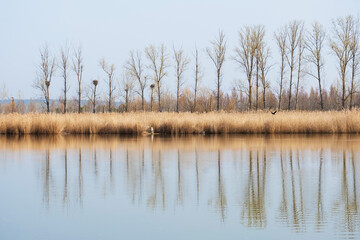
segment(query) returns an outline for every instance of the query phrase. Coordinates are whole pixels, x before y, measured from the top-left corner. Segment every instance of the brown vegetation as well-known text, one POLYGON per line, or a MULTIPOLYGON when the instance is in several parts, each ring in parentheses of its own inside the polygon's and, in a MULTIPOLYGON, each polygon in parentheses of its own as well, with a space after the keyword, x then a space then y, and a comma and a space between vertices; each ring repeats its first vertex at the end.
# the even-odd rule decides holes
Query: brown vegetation
POLYGON ((290 133, 288 134, 313 133, 360 133, 360 111, 355 110, 353 111, 304 112, 299 111, 279 112, 274 116, 268 111, 258 112, 232 113, 219 112, 215 113, 152 113, 148 112, 144 113, 124 113, 120 114, 116 113, 82 114, 67 114, 63 115, 57 114, 12 114, 0 115, 0 134, 16 135, 27 134, 41 135, 44 134, 112 134, 141 135, 150 131, 150 127, 154 128, 155 133, 176 135, 181 134, 276 134, 290 133))
POLYGON ((148 149, 159 150, 175 150, 180 149, 184 152, 192 152, 196 149, 203 151, 233 150, 265 149, 268 151, 291 150, 309 150, 330 149, 336 151, 341 151, 346 148, 355 151, 360 151, 360 136, 356 134, 338 134, 328 135, 318 134, 306 135, 302 134, 294 135, 274 134, 266 136, 258 134, 246 135, 235 135, 225 134, 223 135, 191 135, 167 138, 161 137, 136 136, 120 137, 116 135, 63 135, 41 136, 28 135, 20 136, 0 136, 0 150, 9 150, 13 151, 26 150, 44 150, 48 149, 52 150, 69 149, 73 149, 78 150, 79 148, 88 150, 93 149, 100 149, 104 150, 120 148, 130 150, 148 149))

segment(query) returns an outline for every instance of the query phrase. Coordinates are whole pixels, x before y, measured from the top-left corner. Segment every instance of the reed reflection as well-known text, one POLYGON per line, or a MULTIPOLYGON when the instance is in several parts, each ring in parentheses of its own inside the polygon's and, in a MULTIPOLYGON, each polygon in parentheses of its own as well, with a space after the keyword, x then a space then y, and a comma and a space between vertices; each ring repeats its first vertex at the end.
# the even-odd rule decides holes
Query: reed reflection
POLYGON ((102 195, 106 198, 119 194, 127 196, 131 203, 146 207, 155 212, 176 211, 178 205, 185 209, 194 205, 201 209, 205 206, 209 212, 215 212, 220 222, 226 222, 232 215, 242 224, 250 228, 266 228, 270 222, 276 222, 288 227, 295 232, 303 232, 314 228, 318 233, 333 227, 351 236, 360 231, 359 211, 358 207, 359 177, 358 178, 360 146, 350 141, 348 145, 341 139, 334 143, 320 143, 318 147, 313 146, 316 141, 310 140, 308 145, 299 145, 299 140, 295 139, 293 145, 289 139, 276 139, 276 145, 270 138, 265 141, 248 139, 248 143, 240 139, 238 148, 225 146, 227 139, 213 138, 196 140, 196 144, 191 140, 183 139, 158 139, 154 136, 153 140, 148 139, 122 142, 116 139, 116 145, 110 143, 110 147, 98 147, 94 145, 85 145, 76 149, 70 148, 63 149, 61 163, 49 158, 58 154, 57 149, 45 148, 42 164, 43 205, 51 209, 59 195, 65 209, 70 206, 70 200, 81 205, 87 202, 88 190, 93 195, 102 195), (64 169, 61 174, 52 174, 58 169, 64 169), (115 191, 108 191, 109 186, 115 191), (333 145, 339 146, 334 150, 333 145), (96 183, 103 180, 103 184, 96 183), (137 142, 136 148, 133 142, 137 142))

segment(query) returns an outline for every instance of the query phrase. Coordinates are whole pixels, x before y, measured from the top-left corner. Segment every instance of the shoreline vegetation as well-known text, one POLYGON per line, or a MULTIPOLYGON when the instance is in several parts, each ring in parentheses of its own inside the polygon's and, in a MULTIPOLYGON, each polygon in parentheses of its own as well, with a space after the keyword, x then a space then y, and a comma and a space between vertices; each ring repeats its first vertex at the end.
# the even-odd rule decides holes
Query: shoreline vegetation
POLYGON ((345 148, 356 151, 360 150, 360 135, 356 134, 334 134, 330 135, 324 134, 297 134, 289 135, 280 134, 264 135, 260 134, 244 135, 227 134, 219 135, 185 135, 170 137, 164 137, 122 136, 114 135, 44 135, 40 136, 30 135, 18 135, 8 136, 4 135, 0 136, 0 150, 9 150, 13 151, 26 150, 60 150, 67 149, 71 150, 86 149, 88 150, 93 149, 106 150, 120 148, 128 150, 150 149, 155 150, 176 150, 180 149, 185 152, 193 152, 195 149, 201 151, 235 150, 241 149, 246 150, 251 148, 266 149, 266 151, 277 151, 286 149, 301 150, 317 150, 321 149, 342 150, 345 148))
POLYGON ((256 111, 230 113, 224 112, 198 113, 141 112, 127 113, 104 113, 90 114, 92 113, 78 114, 73 113, 67 114, 41 114, 37 113, 21 114, 0 114, 0 134, 5 135, 78 135, 82 134, 89 135, 100 134, 135 135, 151 135, 151 128, 155 129, 153 134, 164 135, 213 134, 356 134, 360 133, 360 110, 345 111, 317 111, 313 112, 293 111, 283 111, 279 112, 274 115, 267 111, 256 111))

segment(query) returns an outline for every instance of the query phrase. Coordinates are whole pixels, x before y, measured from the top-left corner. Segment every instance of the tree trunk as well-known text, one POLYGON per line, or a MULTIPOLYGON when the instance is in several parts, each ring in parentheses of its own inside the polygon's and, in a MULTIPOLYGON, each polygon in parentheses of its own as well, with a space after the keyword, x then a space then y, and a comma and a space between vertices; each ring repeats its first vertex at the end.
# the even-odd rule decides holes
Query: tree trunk
POLYGON ((46 99, 47 113, 50 113, 50 105, 49 100, 50 102, 49 95, 49 87, 47 87, 47 95, 46 99))
POLYGON ((283 83, 284 67, 284 60, 282 60, 281 72, 280 85, 279 99, 278 106, 278 110, 282 109, 281 108, 281 103, 282 93, 283 83))
POLYGON ((256 107, 255 107, 257 111, 258 109, 258 94, 259 84, 258 73, 259 69, 258 64, 259 64, 258 62, 258 58, 256 58, 256 107))
POLYGON ((63 113, 65 114, 67 111, 67 107, 66 109, 67 103, 67 80, 65 76, 64 83, 64 99, 63 103, 64 107, 63 113))
POLYGON ((94 87, 93 102, 93 113, 96 113, 96 86, 94 87))
POLYGON ((151 106, 150 107, 152 113, 153 110, 153 88, 151 88, 151 103, 150 101, 151 106))
POLYGON ((179 112, 179 97, 180 83, 180 79, 178 75, 177 80, 177 95, 176 108, 176 112, 179 112))
POLYGON ((111 76, 109 76, 109 98, 108 107, 108 111, 111 112, 112 110, 111 109, 111 105, 112 93, 111 80, 111 76))
POLYGON ((220 109, 220 80, 221 74, 220 69, 218 69, 217 74, 217 111, 221 110, 220 109))
POLYGON ((266 90, 264 87, 263 92, 263 108, 266 109, 266 90))
POLYGON ((197 99, 197 87, 195 84, 194 98, 194 100, 192 112, 196 111, 197 99))
POLYGON ((317 64, 318 80, 319 86, 320 102, 321 110, 324 110, 324 106, 322 92, 321 80, 320 69, 320 63, 318 60, 317 64))
POLYGON ((143 111, 145 111, 145 107, 144 94, 144 90, 142 87, 141 92, 142 106, 143 111))
POLYGON ((249 73, 248 80, 249 88, 248 92, 249 90, 248 95, 249 99, 248 100, 249 105, 248 107, 249 111, 252 107, 252 92, 251 77, 251 73, 249 73))
POLYGON ((293 67, 290 67, 290 79, 289 94, 288 109, 289 110, 291 110, 291 103, 292 87, 292 83, 293 73, 292 75, 293 71, 293 67))
POLYGON ((161 96, 160 87, 160 83, 158 83, 158 109, 160 113, 161 111, 161 96))
POLYGON ((125 101, 126 99, 125 103, 126 101, 125 106, 125 111, 128 112, 128 90, 126 90, 126 97, 125 101))
POLYGON ((81 113, 81 84, 79 81, 79 85, 78 98, 78 113, 81 113))
POLYGON ((345 76, 345 71, 346 70, 342 69, 342 107, 344 110, 345 106, 345 90, 346 92, 345 87, 346 82, 345 79, 346 81, 345 76))
POLYGON ((349 107, 350 111, 352 109, 353 101, 354 88, 355 72, 355 57, 353 54, 352 59, 352 72, 351 81, 350 96, 350 100, 349 107))

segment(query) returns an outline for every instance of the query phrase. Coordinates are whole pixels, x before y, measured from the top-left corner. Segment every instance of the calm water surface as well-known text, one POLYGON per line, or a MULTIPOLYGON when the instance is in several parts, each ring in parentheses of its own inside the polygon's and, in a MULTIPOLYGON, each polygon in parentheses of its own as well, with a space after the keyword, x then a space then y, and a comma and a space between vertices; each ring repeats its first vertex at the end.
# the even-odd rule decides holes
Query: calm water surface
POLYGON ((126 138, 122 137, 42 137, 0 138, 0 239, 195 239, 360 239, 359 201, 360 136, 327 136, 204 136, 173 138, 155 137, 126 138))

